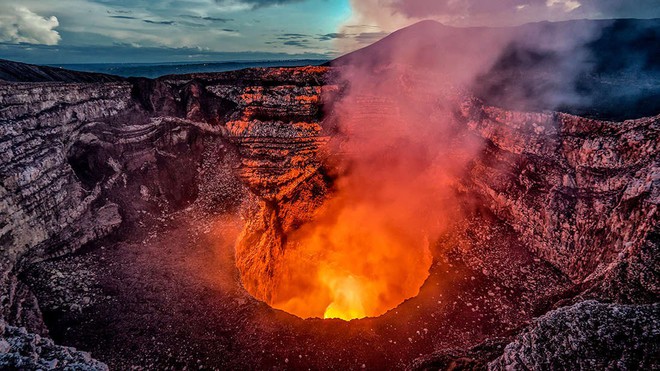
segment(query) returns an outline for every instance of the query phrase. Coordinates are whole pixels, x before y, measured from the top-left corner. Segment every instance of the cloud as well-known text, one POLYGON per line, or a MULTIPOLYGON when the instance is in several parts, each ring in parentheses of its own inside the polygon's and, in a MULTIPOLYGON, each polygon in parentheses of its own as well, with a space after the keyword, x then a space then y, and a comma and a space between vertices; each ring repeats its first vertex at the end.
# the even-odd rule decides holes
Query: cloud
POLYGON ((348 37, 350 35, 343 33, 327 33, 329 34, 320 35, 317 39, 321 41, 328 41, 332 40, 341 39, 348 37))
POLYGON ((111 15, 108 17, 118 19, 129 19, 134 20, 132 19, 137 19, 136 17, 120 15, 111 15))
MULTIPOLYGON (((533 13, 537 18, 547 20, 555 16, 552 12, 567 13, 580 7, 581 3, 576 0, 492 0, 488 1, 474 0, 440 0, 436 1, 418 0, 389 0, 390 6, 396 12, 406 17, 413 18, 423 18, 434 17, 446 23, 458 23, 478 19, 480 24, 487 22, 490 16, 492 23, 497 19, 504 19, 508 21, 520 19, 521 15, 533 13)), ((522 23, 529 19, 521 19, 522 23)))
POLYGON ((47 18, 39 15, 22 6, 13 7, 7 6, 0 6, 0 41, 4 42, 13 43, 41 44, 46 45, 57 45, 61 39, 60 34, 54 29, 60 25, 57 17, 51 16, 47 18))
POLYGON ((300 48, 309 48, 309 40, 305 39, 301 40, 290 40, 282 43, 283 45, 299 47, 300 48))
POLYGON ((180 17, 199 20, 207 21, 212 22, 216 22, 225 23, 230 22, 235 20, 231 18, 210 17, 208 16, 202 17, 204 16, 188 15, 181 15, 180 17))
POLYGON ((289 39, 287 38, 297 39, 309 37, 307 36, 309 35, 297 33, 283 33, 285 34, 281 34, 281 39, 289 39))
POLYGON ((569 13, 582 6, 581 1, 573 0, 493 0, 489 1, 473 0, 441 0, 437 1, 419 0, 395 0, 391 3, 394 10, 399 12, 406 16, 411 17, 445 16, 468 17, 477 16, 485 14, 493 15, 498 14, 506 15, 507 12, 518 11, 526 9, 534 9, 540 17, 544 15, 548 16, 547 12, 558 10, 562 12, 569 13))
POLYGON ((579 2, 574 0, 547 0, 545 4, 549 7, 553 7, 558 6, 562 8, 566 12, 570 12, 582 6, 583 5, 579 2))
POLYGON ((364 24, 377 25, 381 30, 393 31, 423 19, 432 19, 451 26, 505 26, 542 21, 559 21, 586 18, 594 19, 611 18, 653 18, 660 17, 660 8, 657 0, 639 0, 635 1, 619 0, 432 0, 350 0, 353 11, 352 19, 346 23, 344 27, 364 24))
POLYGON ((283 5, 291 3, 298 3, 306 0, 215 0, 216 3, 224 7, 248 8, 253 9, 261 8, 270 6, 279 5, 283 5))
POLYGON ((147 20, 143 20, 143 22, 150 24, 167 25, 172 25, 176 23, 173 21, 159 21, 147 20))

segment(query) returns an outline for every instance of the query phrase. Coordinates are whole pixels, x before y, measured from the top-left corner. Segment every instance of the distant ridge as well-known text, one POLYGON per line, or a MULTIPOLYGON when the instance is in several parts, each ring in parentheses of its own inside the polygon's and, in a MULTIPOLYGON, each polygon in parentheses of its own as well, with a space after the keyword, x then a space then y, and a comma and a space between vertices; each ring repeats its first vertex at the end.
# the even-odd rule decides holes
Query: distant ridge
POLYGON ((357 66, 376 69, 400 61, 399 55, 405 55, 415 68, 443 71, 449 76, 460 75, 463 64, 482 58, 481 47, 489 47, 499 40, 505 40, 492 64, 487 64, 483 73, 477 76, 468 88, 486 103, 511 110, 536 111, 553 110, 608 120, 617 120, 660 114, 660 19, 616 19, 612 20, 577 20, 558 22, 541 22, 501 28, 473 27, 462 28, 446 26, 434 21, 423 21, 399 30, 368 46, 340 57, 327 64, 333 66, 357 66), (563 48, 547 47, 554 44, 566 44, 563 48))
POLYGON ((148 79, 152 80, 176 76, 189 76, 197 74, 208 74, 234 72, 254 68, 290 68, 321 65, 324 61, 308 59, 301 60, 263 61, 240 61, 185 63, 150 63, 134 64, 128 63, 76 64, 64 65, 60 67, 54 66, 42 66, 0 59, 0 82, 53 82, 76 83, 96 83, 126 81, 140 79, 148 79), (108 72, 104 73, 98 71, 108 72))
POLYGON ((298 67, 310 65, 320 65, 327 60, 307 59, 293 59, 291 60, 276 60, 234 61, 206 62, 180 62, 158 63, 106 63, 84 64, 67 64, 59 65, 58 67, 80 71, 94 72, 121 76, 124 77, 134 77, 157 78, 169 75, 200 73, 210 73, 240 70, 247 68, 290 67, 298 67))
POLYGON ((488 36, 513 33, 520 40, 524 39, 526 35, 544 33, 569 39, 575 36, 575 31, 586 26, 596 26, 600 28, 601 35, 594 42, 601 45, 609 42, 613 52, 620 52, 624 49, 635 52, 640 52, 640 47, 645 46, 647 51, 656 66, 660 65, 660 54, 654 53, 660 51, 660 46, 657 42, 660 35, 660 19, 628 19, 594 20, 581 19, 557 22, 544 21, 508 27, 459 27, 447 26, 432 20, 425 20, 395 31, 372 44, 341 56, 325 64, 327 65, 338 66, 350 64, 365 60, 378 60, 383 64, 389 63, 394 58, 389 51, 398 49, 413 41, 416 49, 426 48, 435 54, 443 54, 437 52, 447 49, 463 49, 466 45, 452 45, 451 41, 459 37, 463 40, 472 40, 475 44, 481 38, 488 36))
POLYGON ((88 72, 81 72, 58 68, 23 63, 0 59, 0 79, 9 82, 55 82, 78 83, 96 83, 126 81, 122 77, 104 74, 88 72))

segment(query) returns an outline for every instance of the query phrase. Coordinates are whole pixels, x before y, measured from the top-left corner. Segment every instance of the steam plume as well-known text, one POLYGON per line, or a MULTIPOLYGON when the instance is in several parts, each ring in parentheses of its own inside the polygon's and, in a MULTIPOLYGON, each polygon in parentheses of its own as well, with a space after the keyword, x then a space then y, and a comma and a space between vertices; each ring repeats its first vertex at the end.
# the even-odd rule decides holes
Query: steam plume
MULTIPOLYGON (((587 47, 610 22, 581 22, 529 25, 505 28, 454 28, 427 20, 396 32, 373 46, 338 59, 334 64, 340 93, 337 99, 326 97, 327 108, 324 130, 334 138, 331 145, 332 157, 325 166, 334 178, 334 185, 327 199, 314 213, 313 220, 301 226, 287 236, 280 263, 273 272, 273 291, 269 297, 272 305, 303 317, 321 317, 349 319, 380 315, 416 294, 428 275, 435 243, 448 226, 462 217, 456 191, 472 160, 480 155, 485 142, 470 131, 462 113, 464 108, 478 103, 471 92, 516 108, 551 109, 589 100, 575 90, 577 77, 588 73, 592 67, 592 51, 587 47)), ((387 2, 395 12, 386 12, 367 1, 354 3, 357 21, 374 22, 383 29, 404 24, 431 2, 398 0, 387 2)), ((430 14, 437 17, 437 11, 450 9, 429 7, 430 14)), ((573 4, 565 9, 577 9, 573 4)))

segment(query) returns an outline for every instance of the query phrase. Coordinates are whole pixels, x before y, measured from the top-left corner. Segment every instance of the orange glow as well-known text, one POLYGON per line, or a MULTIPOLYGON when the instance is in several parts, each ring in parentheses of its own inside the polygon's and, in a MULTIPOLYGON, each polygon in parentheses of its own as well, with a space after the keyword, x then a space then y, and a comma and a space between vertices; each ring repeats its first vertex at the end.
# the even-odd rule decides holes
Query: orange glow
POLYGON ((270 305, 301 317, 337 318, 345 320, 378 316, 394 308, 407 299, 416 296, 427 277, 432 261, 428 240, 420 228, 409 228, 410 211, 399 207, 396 202, 381 202, 377 199, 362 199, 362 193, 359 200, 345 191, 343 195, 330 200, 318 210, 314 222, 304 226, 289 236, 285 254, 274 273, 275 279, 270 305))
POLYGON ((304 318, 336 318, 344 320, 381 316, 417 294, 428 277, 433 258, 431 252, 434 243, 456 216, 455 194, 457 174, 463 171, 473 152, 480 147, 468 137, 455 132, 452 122, 455 112, 442 102, 445 96, 436 91, 440 77, 427 84, 429 76, 394 68, 375 77, 362 71, 344 72, 344 76, 352 85, 331 107, 329 117, 322 124, 331 136, 327 145, 320 150, 324 171, 333 177, 326 185, 310 157, 317 156, 316 150, 280 153, 290 167, 276 177, 248 177, 249 181, 278 180, 253 209, 237 246, 237 262, 244 287, 253 295, 274 307, 304 318), (422 94, 409 86, 426 86, 430 93, 422 94))

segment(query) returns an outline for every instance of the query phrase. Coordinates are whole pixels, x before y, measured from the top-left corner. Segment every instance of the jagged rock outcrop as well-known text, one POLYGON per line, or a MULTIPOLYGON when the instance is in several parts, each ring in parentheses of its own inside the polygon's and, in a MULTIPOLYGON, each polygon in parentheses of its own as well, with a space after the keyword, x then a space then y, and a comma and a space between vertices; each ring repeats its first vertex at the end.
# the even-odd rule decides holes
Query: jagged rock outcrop
POLYGON ((551 311, 536 319, 518 335, 513 338, 498 338, 490 340, 468 350, 445 350, 415 360, 409 368, 413 370, 534 370, 557 369, 589 370, 596 369, 651 369, 657 365, 660 360, 657 354, 657 342, 660 335, 660 329, 657 319, 660 314, 660 307, 659 303, 638 305, 607 304, 596 301, 584 301, 577 304, 551 311))
MULTIPOLYGON (((243 286, 260 299, 269 301, 272 289, 272 271, 278 267, 278 261, 285 248, 285 236, 310 218, 312 213, 322 202, 327 189, 322 173, 322 148, 328 139, 322 135, 321 119, 322 115, 322 89, 321 84, 326 68, 310 68, 306 71, 308 81, 306 86, 286 85, 250 89, 242 94, 237 102, 241 114, 234 117, 226 124, 233 141, 238 145, 241 158, 240 176, 256 197, 254 205, 246 210, 246 224, 236 248, 237 266, 242 273, 243 286)), ((220 87, 213 87, 215 94, 223 92, 220 87)), ((236 90, 228 86, 223 89, 227 89, 236 90)))
MULTIPOLYGON (((70 252, 90 241, 105 235, 122 221, 116 205, 100 199, 103 184, 90 184, 88 189, 79 181, 73 168, 68 162, 67 151, 82 122, 107 118, 125 108, 130 97, 130 86, 126 84, 91 85, 68 85, 60 84, 38 85, 24 85, 2 84, 0 88, 0 101, 3 108, 0 114, 0 147, 7 159, 0 166, 3 182, 0 186, 0 214, 3 220, 0 231, 3 255, 0 268, 2 280, 3 309, 19 306, 25 297, 17 294, 24 291, 6 290, 17 285, 12 283, 20 269, 21 264, 70 252)), ((99 172, 93 176, 100 177, 104 176, 99 172)), ((21 310, 12 310, 16 315, 21 310)), ((113 184, 115 178, 107 180, 113 184)))

